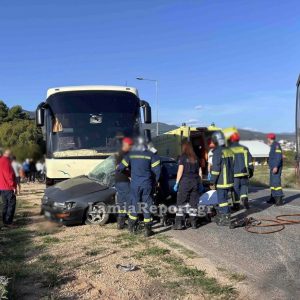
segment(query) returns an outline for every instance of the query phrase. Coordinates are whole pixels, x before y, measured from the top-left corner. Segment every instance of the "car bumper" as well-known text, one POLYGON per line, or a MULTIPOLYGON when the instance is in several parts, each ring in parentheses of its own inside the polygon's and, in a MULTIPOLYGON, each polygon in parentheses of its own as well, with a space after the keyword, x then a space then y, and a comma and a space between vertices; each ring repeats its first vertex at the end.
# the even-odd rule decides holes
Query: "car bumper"
POLYGON ((42 210, 44 215, 48 220, 56 222, 65 225, 69 225, 82 224, 83 220, 83 216, 84 212, 83 209, 78 209, 78 208, 67 210, 59 209, 51 207, 44 205, 42 205, 42 210))

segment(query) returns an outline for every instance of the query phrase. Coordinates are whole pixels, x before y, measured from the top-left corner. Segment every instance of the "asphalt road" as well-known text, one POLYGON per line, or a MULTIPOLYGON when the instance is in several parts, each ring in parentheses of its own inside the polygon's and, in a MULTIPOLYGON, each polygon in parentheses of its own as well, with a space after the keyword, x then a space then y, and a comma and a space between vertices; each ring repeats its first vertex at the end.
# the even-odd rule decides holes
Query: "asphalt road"
MULTIPOLYGON (((214 223, 209 223, 195 230, 190 229, 182 231, 169 230, 168 235, 172 236, 180 242, 192 249, 196 252, 209 258, 215 263, 230 270, 242 273, 246 275, 250 283, 255 285, 264 299, 300 299, 300 225, 289 225, 281 232, 265 235, 252 234, 247 232, 242 228, 231 229, 224 227, 219 227, 214 223)), ((250 194, 251 202, 251 209, 246 213, 256 218, 273 218, 278 215, 285 214, 300 213, 300 191, 285 191, 285 198, 286 204, 281 207, 277 207, 271 206, 265 202, 269 196, 269 190, 263 189, 253 189, 250 194)))

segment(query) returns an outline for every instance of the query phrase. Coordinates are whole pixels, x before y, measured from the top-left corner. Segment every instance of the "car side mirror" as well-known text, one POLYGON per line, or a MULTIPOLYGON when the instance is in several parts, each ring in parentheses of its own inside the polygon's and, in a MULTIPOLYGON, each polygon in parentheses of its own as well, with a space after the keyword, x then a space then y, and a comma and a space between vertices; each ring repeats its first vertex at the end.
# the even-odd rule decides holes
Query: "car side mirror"
POLYGON ((36 125, 39 127, 43 127, 44 125, 45 113, 44 102, 40 103, 42 104, 39 104, 36 110, 36 125))

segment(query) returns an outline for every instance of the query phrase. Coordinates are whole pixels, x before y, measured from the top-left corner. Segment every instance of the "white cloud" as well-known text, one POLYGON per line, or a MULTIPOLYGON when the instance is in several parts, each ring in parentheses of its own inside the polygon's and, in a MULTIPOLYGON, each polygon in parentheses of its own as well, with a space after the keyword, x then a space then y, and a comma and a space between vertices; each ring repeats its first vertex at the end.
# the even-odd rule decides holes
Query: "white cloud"
POLYGON ((199 105, 195 106, 195 109, 199 111, 203 110, 204 108, 204 106, 202 105, 199 105))

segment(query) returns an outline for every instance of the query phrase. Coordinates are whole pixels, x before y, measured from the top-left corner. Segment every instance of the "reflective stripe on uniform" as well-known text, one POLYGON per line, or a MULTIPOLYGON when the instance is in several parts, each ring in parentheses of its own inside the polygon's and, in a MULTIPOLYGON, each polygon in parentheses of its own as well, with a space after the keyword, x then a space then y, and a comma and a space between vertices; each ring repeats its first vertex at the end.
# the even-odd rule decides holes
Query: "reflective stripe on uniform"
POLYGON ((237 173, 239 174, 234 174, 234 177, 241 177, 248 176, 248 173, 237 173))
POLYGON ((157 161, 151 164, 152 169, 153 168, 159 165, 160 164, 160 160, 157 161))
POLYGON ((271 190, 282 190, 282 187, 271 187, 271 190))
POLYGON ((130 166, 129 165, 125 159, 124 159, 120 162, 126 167, 130 166))
POLYGON ((274 151, 277 153, 282 153, 282 150, 278 149, 274 151))
POLYGON ((227 202, 223 203, 221 203, 220 202, 219 207, 224 207, 229 206, 229 203, 227 202))
POLYGON ((223 166, 223 184, 226 185, 227 185, 227 169, 225 163, 223 166))
POLYGON ((217 171, 211 171, 211 174, 214 175, 219 175, 221 173, 217 171))
POLYGON ((225 184, 227 185, 223 184, 217 184, 217 188, 229 188, 233 187, 233 183, 231 184, 225 184))
POLYGON ((232 147, 231 150, 236 154, 240 154, 244 153, 244 148, 242 147, 232 147))
POLYGON ((144 218, 144 223, 148 223, 152 221, 152 218, 144 218))
POLYGON ((130 214, 128 215, 131 220, 137 220, 139 218, 137 216, 133 216, 130 214))
POLYGON ((223 149, 222 152, 222 157, 225 158, 234 158, 234 156, 232 150, 228 149, 223 149))
POLYGON ((132 159, 144 159, 151 160, 151 157, 150 156, 138 155, 130 155, 129 157, 132 159))
POLYGON ((244 194, 240 195, 241 200, 243 198, 247 198, 249 196, 247 194, 244 194))
POLYGON ((126 213, 128 211, 124 210, 119 210, 118 213, 126 213))

